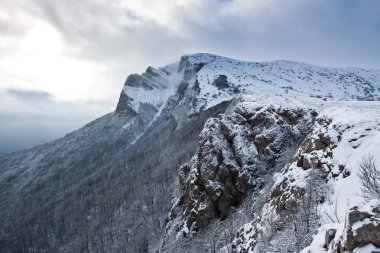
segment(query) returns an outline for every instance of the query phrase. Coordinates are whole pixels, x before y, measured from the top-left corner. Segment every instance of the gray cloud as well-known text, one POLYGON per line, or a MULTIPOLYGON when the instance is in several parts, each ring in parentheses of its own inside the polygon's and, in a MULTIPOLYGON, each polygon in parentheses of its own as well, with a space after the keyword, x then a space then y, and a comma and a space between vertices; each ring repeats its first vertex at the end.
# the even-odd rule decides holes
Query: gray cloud
MULTIPOLYGON (((149 64, 164 64, 168 60, 178 58, 181 54, 189 52, 215 52, 233 57, 255 60, 292 59, 325 65, 348 66, 358 66, 380 68, 380 52, 377 46, 380 41, 380 36, 377 30, 380 23, 380 2, 375 0, 363 1, 348 0, 328 1, 302 1, 298 0, 280 1, 268 0, 266 4, 253 4, 260 1, 193 1, 197 4, 189 4, 185 6, 178 6, 170 13, 173 24, 166 24, 142 15, 127 9, 107 2, 67 1, 56 3, 40 0, 39 5, 51 22, 58 27, 73 41, 85 44, 86 48, 80 51, 83 57, 92 57, 93 60, 118 61, 134 70, 133 66, 139 70, 149 64), (122 23, 121 19, 130 20, 130 23, 122 23)), ((161 5, 173 4, 173 1, 161 1, 161 5)))
POLYGON ((10 95, 16 98, 16 99, 20 99, 24 101, 31 102, 36 102, 40 101, 43 102, 50 101, 50 94, 44 91, 30 91, 14 89, 8 89, 6 92, 10 95))
POLYGON ((52 100, 51 95, 42 91, 32 91, 13 89, 8 89, 5 94, 0 94, 3 97, 12 99, 8 102, 9 108, 0 108, 0 153, 5 152, 10 152, 47 142, 63 136, 63 135, 80 127, 100 116, 113 110, 107 104, 99 102, 95 103, 79 103, 59 102, 52 100))
POLYGON ((72 0, 60 1, 38 0, 5 0, 0 3, 0 39, 10 42, 0 48, 0 56, 11 55, 15 44, 25 35, 36 20, 49 23, 59 31, 64 43, 64 54, 74 59, 104 67, 102 78, 91 84, 92 89, 102 88, 111 92, 113 99, 97 97, 93 103, 85 102, 78 104, 54 101, 54 95, 41 91, 27 91, 17 88, 0 91, 1 101, 9 101, 9 105, 0 110, 0 143, 12 143, 12 138, 35 136, 39 136, 36 141, 26 141, 24 146, 21 139, 13 148, 0 147, 3 151, 31 145, 57 137, 110 110, 116 103, 123 82, 127 74, 144 71, 148 65, 159 66, 179 60, 180 55, 189 53, 206 52, 219 54, 238 59, 260 61, 283 59, 302 61, 315 64, 340 67, 351 66, 380 68, 380 34, 378 30, 380 26, 380 0, 360 0, 308 0, 268 0, 264 1, 254 0, 186 0, 180 1, 170 0, 108 1, 72 0), (33 133, 46 133, 47 138, 33 133), (5 19, 1 19, 1 13, 6 13, 5 19))

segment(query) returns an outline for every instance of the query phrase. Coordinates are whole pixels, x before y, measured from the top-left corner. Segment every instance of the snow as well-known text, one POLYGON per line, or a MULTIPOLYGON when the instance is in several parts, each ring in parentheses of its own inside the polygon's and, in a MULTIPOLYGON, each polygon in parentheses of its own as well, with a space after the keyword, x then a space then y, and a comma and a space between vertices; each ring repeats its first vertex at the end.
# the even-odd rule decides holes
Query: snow
POLYGON ((209 108, 224 101, 229 100, 236 96, 237 89, 241 94, 252 95, 256 97, 265 96, 271 97, 276 96, 280 96, 299 101, 306 102, 311 99, 318 100, 320 104, 323 99, 340 101, 345 100, 355 100, 366 97, 370 93, 374 94, 374 97, 380 97, 380 70, 367 70, 355 68, 326 68, 302 63, 287 61, 261 62, 251 62, 239 61, 223 57, 205 54, 188 55, 190 66, 200 63, 207 63, 189 83, 199 82, 200 90, 199 100, 201 101, 197 109, 204 108, 209 108), (220 75, 226 75, 230 88, 221 89, 211 84, 220 75))
MULTIPOLYGON (((359 164, 365 154, 373 154, 376 160, 380 162, 380 103, 376 101, 370 102, 343 102, 335 101, 327 102, 322 106, 317 106, 311 102, 311 104, 319 113, 318 119, 327 119, 332 122, 326 123, 317 121, 308 137, 312 139, 318 139, 320 135, 330 136, 332 143, 326 151, 322 150, 315 150, 310 153, 304 153, 305 156, 316 157, 323 163, 333 166, 331 170, 327 167, 324 169, 329 173, 327 179, 325 192, 326 201, 318 207, 321 218, 322 225, 315 236, 311 245, 301 252, 327 252, 323 247, 325 233, 328 228, 335 228, 337 231, 335 241, 339 241, 339 237, 343 235, 345 217, 348 209, 354 206, 361 206, 361 209, 368 211, 372 208, 367 205, 363 207, 364 200, 361 195, 360 180, 358 176, 359 164), (350 172, 349 176, 344 176, 340 170, 338 165, 343 165, 345 170, 350 172), (332 153, 331 157, 327 155, 327 151, 332 153), (333 177, 332 174, 339 175, 333 177), (331 217, 336 220, 331 220, 331 217)), ((306 170, 297 166, 296 162, 293 162, 280 173, 274 176, 275 182, 273 189, 284 181, 287 181, 287 188, 283 189, 287 199, 292 198, 291 193, 292 187, 301 188, 305 188, 311 170, 306 170)), ((247 232, 244 238, 253 238, 252 233, 261 225, 248 223, 242 229, 247 232)), ((374 222, 369 220, 365 220, 354 224, 354 229, 358 228, 367 222, 374 222)), ((249 239, 239 247, 247 247, 255 239, 249 239)), ((270 214, 261 214, 263 220, 270 214)), ((377 202, 373 199, 372 206, 375 206, 377 202)), ((277 103, 284 103, 284 101, 278 100, 277 103)), ((267 204, 266 209, 270 209, 267 204)))
POLYGON ((121 127, 124 129, 129 129, 127 128, 135 122, 132 120, 130 121, 126 124, 121 127))
MULTIPOLYGON (((323 252, 321 246, 324 239, 324 231, 329 227, 334 227, 338 229, 336 234, 340 236, 344 234, 343 230, 345 218, 348 209, 358 205, 361 211, 372 213, 371 206, 375 206, 380 200, 373 200, 365 205, 363 205, 365 202, 362 196, 360 187, 361 183, 358 176, 359 164, 363 157, 368 154, 373 154, 378 162, 380 158, 380 107, 378 102, 373 102, 370 104, 364 103, 357 103, 353 106, 348 107, 344 106, 339 107, 335 106, 324 110, 320 113, 320 117, 324 116, 330 118, 332 121, 327 129, 327 133, 335 141, 336 147, 332 149, 333 155, 333 163, 335 166, 331 173, 339 173, 337 164, 342 164, 351 174, 346 177, 341 176, 334 178, 330 178, 327 184, 329 188, 327 197, 329 201, 327 201, 320 206, 323 221, 328 223, 332 221, 329 217, 336 216, 338 224, 326 224, 319 229, 318 233, 314 238, 313 243, 301 252, 323 252), (338 134, 341 137, 337 138, 338 134)), ((375 222, 369 219, 364 219, 353 224, 352 229, 354 231, 366 224, 375 222)), ((354 252, 369 252, 370 246, 355 249, 354 252)))
POLYGON ((362 212, 365 212, 369 214, 375 215, 375 213, 373 211, 374 207, 376 207, 380 205, 380 199, 373 199, 367 202, 366 203, 366 204, 359 207, 358 210, 362 212))
MULTIPOLYGON (((317 232, 313 237, 313 241, 312 241, 311 245, 302 250, 301 253, 310 253, 314 252, 316 253, 323 252, 327 252, 326 245, 325 244, 325 237, 326 231, 328 231, 330 229, 334 229, 336 230, 341 225, 336 223, 337 224, 330 224, 324 225, 319 228, 317 232)), ((331 248, 327 245, 328 246, 327 248, 331 248)))
MULTIPOLYGON (((324 252, 323 244, 326 228, 337 228, 337 236, 343 234, 343 225, 347 210, 354 206, 360 206, 363 202, 358 174, 359 163, 366 154, 373 154, 380 163, 380 101, 356 101, 365 98, 369 100, 380 100, 380 70, 367 70, 355 68, 328 68, 290 61, 256 62, 239 61, 209 54, 196 54, 182 57, 186 60, 185 68, 178 71, 181 66, 177 63, 163 69, 153 70, 160 78, 154 80, 156 89, 150 90, 125 86, 124 91, 132 100, 132 107, 138 112, 142 104, 151 104, 158 110, 152 122, 160 115, 169 98, 173 96, 186 71, 193 71, 201 65, 201 69, 190 78, 186 94, 197 100, 190 113, 197 113, 234 98, 240 110, 255 110, 260 107, 256 113, 264 112, 270 106, 276 109, 283 107, 296 109, 305 108, 318 111, 318 119, 331 119, 327 125, 316 123, 308 138, 317 139, 321 135, 330 137, 333 144, 326 150, 316 150, 303 155, 310 161, 317 158, 324 164, 323 168, 328 174, 326 181, 326 201, 318 206, 321 214, 322 225, 315 236, 312 244, 301 252, 324 252), (230 87, 226 88, 218 88, 213 83, 221 74, 226 76, 230 87), (188 91, 199 83, 199 93, 195 94, 188 91), (349 176, 342 174, 341 165, 348 172, 349 176), (335 217, 335 222, 330 218, 335 217), (332 152, 331 156, 326 153, 332 152)), ((305 188, 311 171, 298 166, 295 161, 274 176, 274 188, 287 178, 288 197, 293 198, 290 188, 305 188)), ((232 124, 228 126, 235 138, 234 149, 243 159, 255 157, 258 153, 256 146, 252 143, 248 145, 244 133, 251 131, 238 124, 223 120, 232 124)), ((262 211, 262 224, 256 224, 256 228, 265 227, 265 216, 277 216, 268 203, 262 211)), ((253 223, 248 223, 242 228, 248 238, 254 238, 256 232, 253 223)), ((227 144, 217 140, 224 139, 216 136, 208 145, 224 149, 227 144)), ((206 123, 200 138, 216 123, 215 119, 210 119, 206 123)), ((207 180, 207 186, 219 193, 220 184, 207 180)), ((183 226, 177 236, 190 233, 188 226, 183 226)), ((189 182, 193 185, 197 175, 195 170, 190 174, 189 182)), ((205 208, 202 203, 196 203, 196 212, 205 208)), ((234 161, 227 156, 225 163, 235 166, 234 161)), ((249 247, 250 241, 245 241, 241 248, 249 247)), ((216 157, 208 162, 217 164, 216 157)), ((129 123, 122 127, 128 129, 129 123)), ((249 161, 243 160, 244 165, 249 161)), ((296 134, 300 130, 295 128, 296 134)), ((140 137, 142 132, 132 143, 140 137)))
MULTIPOLYGON (((352 206, 359 205, 363 202, 360 192, 360 180, 358 176, 359 163, 366 154, 373 154, 376 160, 380 161, 380 128, 379 124, 380 120, 380 106, 376 101, 375 105, 369 107, 343 108, 331 108, 324 111, 322 113, 333 120, 331 125, 339 126, 341 130, 341 140, 333 151, 333 159, 335 164, 344 164, 346 169, 351 172, 351 175, 345 178, 339 178, 330 182, 334 193, 332 198, 337 200, 338 215, 343 219, 346 210, 352 206), (356 138, 357 141, 353 142, 356 138)), ((331 127, 329 132, 335 132, 331 127)))
POLYGON ((148 78, 144 77, 145 72, 141 76, 144 80, 154 88, 150 90, 151 89, 145 89, 141 87, 133 87, 126 85, 124 86, 123 91, 131 100, 132 107, 137 113, 140 109, 141 104, 148 104, 152 105, 158 109, 158 114, 160 113, 168 99, 172 95, 174 95, 177 88, 180 82, 183 77, 183 73, 177 73, 178 63, 176 63, 163 68, 157 70, 150 67, 148 69, 158 75, 156 76, 148 78))
POLYGON ((356 222, 352 225, 352 230, 354 233, 355 236, 356 230, 357 230, 361 228, 362 226, 367 225, 373 223, 376 227, 377 223, 376 222, 371 220, 372 219, 367 218, 356 222))
POLYGON ((368 244, 362 247, 358 247, 353 250, 353 253, 361 253, 376 252, 380 252, 380 248, 377 247, 372 244, 368 244))

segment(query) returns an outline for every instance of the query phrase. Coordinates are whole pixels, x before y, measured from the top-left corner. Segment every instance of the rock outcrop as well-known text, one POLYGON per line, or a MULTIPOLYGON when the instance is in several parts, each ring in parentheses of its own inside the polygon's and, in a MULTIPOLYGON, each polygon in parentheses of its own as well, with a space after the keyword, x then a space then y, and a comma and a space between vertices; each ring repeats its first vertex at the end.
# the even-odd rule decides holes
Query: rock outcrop
POLYGON ((375 253, 380 252, 380 200, 374 199, 365 204, 354 206, 347 211, 346 217, 343 223, 326 224, 320 228, 315 236, 313 241, 310 246, 304 249, 301 253, 315 253, 323 251, 329 253, 361 252, 371 252, 375 253))
POLYGON ((300 108, 288 108, 274 105, 260 106, 254 103, 241 102, 229 109, 231 112, 208 120, 200 135, 198 151, 191 161, 180 168, 180 176, 181 196, 173 207, 171 215, 172 219, 176 218, 178 222, 176 230, 185 235, 204 229, 215 218, 223 219, 227 217, 232 207, 238 207, 251 189, 257 191, 262 188, 266 177, 272 174, 284 164, 283 158, 289 155, 293 147, 299 143, 307 133, 313 122, 315 113, 311 110, 300 108))
MULTIPOLYGON (((343 234, 344 241, 342 242, 343 250, 354 251, 355 247, 356 248, 362 247, 368 244, 372 244, 375 246, 380 248, 380 201, 373 201, 367 205, 360 207, 356 206, 350 209, 349 209, 345 223, 344 236, 343 234)), ((344 251, 338 252, 343 253, 344 251)))

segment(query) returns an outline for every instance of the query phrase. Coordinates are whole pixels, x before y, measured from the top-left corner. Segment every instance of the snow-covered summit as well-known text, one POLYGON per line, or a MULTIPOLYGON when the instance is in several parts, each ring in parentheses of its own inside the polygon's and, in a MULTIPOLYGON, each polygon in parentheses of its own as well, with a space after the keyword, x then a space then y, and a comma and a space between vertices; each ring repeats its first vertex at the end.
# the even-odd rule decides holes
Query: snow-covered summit
POLYGON ((141 75, 133 74, 128 77, 123 88, 117 110, 119 112, 124 111, 136 113, 142 105, 150 105, 157 109, 161 108, 171 95, 175 95, 180 90, 191 88, 196 92, 191 94, 194 99, 192 113, 196 113, 214 106, 224 101, 228 101, 239 95, 250 95, 263 98, 284 97, 304 102, 333 100, 338 101, 349 100, 380 100, 380 70, 371 70, 356 68, 328 68, 299 62, 282 60, 269 62, 257 62, 241 61, 215 55, 203 53, 185 55, 181 57, 180 61, 171 65, 157 69, 150 67, 141 75), (180 86, 184 81, 186 84, 185 88, 180 86))
POLYGON ((238 93, 259 96, 285 96, 289 98, 297 98, 303 100, 308 100, 314 98, 328 100, 378 100, 380 96, 380 71, 376 70, 368 70, 353 68, 327 68, 308 64, 289 61, 255 62, 239 61, 227 58, 205 54, 198 54, 185 57, 190 66, 202 66, 198 73, 189 81, 199 88, 199 103, 196 111, 210 107, 222 101, 231 99, 238 93))
POLYGON ((128 114, 136 114, 140 111, 140 107, 146 105, 152 106, 154 109, 158 110, 163 107, 169 96, 173 94, 179 83, 181 76, 177 71, 178 67, 178 63, 176 63, 157 69, 149 66, 144 73, 140 75, 136 74, 129 75, 124 84, 116 111, 119 113, 128 114))

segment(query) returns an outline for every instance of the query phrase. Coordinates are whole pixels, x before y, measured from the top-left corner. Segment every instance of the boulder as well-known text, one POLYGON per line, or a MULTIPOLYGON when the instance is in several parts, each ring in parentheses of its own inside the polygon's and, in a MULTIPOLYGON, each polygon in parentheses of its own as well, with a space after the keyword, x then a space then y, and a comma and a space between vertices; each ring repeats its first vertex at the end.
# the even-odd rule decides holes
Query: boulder
POLYGON ((325 247, 327 248, 328 246, 334 238, 336 233, 336 229, 331 228, 327 230, 326 229, 325 238, 325 247))
POLYGON ((344 248, 349 251, 353 251, 355 248, 364 246, 368 244, 372 244, 377 247, 380 247, 380 201, 372 200, 367 205, 360 207, 354 207, 350 209, 347 215, 345 233, 346 233, 345 237, 344 248))

